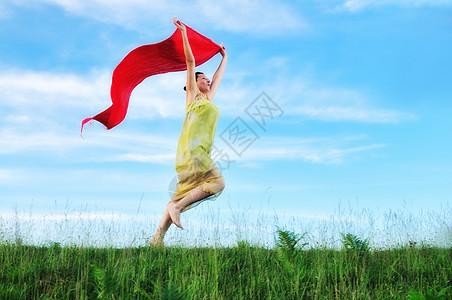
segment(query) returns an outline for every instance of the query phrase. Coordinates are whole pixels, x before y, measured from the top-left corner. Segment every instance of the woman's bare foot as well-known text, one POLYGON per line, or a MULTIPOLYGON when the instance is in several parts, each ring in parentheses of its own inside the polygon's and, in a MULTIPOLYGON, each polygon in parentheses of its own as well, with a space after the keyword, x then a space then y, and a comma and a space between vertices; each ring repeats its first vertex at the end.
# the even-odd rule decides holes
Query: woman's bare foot
POLYGON ((181 209, 177 207, 177 206, 176 202, 169 202, 167 206, 167 210, 173 223, 182 230, 184 229, 180 223, 180 219, 181 209))
POLYGON ((163 239, 159 234, 158 236, 157 234, 153 236, 149 242, 150 245, 156 247, 164 247, 163 239))

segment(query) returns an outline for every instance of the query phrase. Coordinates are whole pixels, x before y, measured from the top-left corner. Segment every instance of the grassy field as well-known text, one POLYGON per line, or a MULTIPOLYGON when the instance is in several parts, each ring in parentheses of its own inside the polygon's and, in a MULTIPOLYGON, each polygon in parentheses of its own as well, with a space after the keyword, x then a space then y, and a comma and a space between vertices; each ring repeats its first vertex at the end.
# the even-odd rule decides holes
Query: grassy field
POLYGON ((270 249, 254 246, 243 240, 234 247, 185 248, 181 247, 154 248, 150 247, 116 248, 65 246, 56 243, 45 246, 30 246, 7 242, 0 243, 0 299, 332 299, 452 299, 452 248, 443 248, 422 246, 404 247, 382 250, 371 249, 366 241, 350 234, 342 236, 342 249, 313 248, 305 249, 302 236, 289 231, 278 230, 276 246, 270 249))

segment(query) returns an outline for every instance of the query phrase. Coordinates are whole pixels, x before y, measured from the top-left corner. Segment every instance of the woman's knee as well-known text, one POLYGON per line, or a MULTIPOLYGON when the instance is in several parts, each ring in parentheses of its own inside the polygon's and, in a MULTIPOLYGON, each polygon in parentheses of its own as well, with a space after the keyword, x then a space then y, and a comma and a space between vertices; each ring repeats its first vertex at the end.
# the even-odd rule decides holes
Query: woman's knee
POLYGON ((223 176, 221 176, 219 181, 218 182, 218 188, 220 191, 224 190, 225 186, 225 181, 223 176))

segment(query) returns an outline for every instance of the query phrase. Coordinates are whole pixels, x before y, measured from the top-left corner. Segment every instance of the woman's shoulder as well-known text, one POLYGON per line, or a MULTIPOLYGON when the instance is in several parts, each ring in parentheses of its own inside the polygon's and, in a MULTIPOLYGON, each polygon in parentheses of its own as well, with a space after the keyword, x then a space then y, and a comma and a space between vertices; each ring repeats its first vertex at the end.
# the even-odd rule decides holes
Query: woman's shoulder
POLYGON ((215 104, 214 104, 204 96, 200 96, 195 98, 195 100, 188 103, 187 103, 185 111, 185 113, 189 113, 187 112, 194 110, 195 108, 206 107, 211 107, 215 106, 216 108, 215 104))
POLYGON ((200 101, 200 102, 203 101, 210 101, 206 95, 200 92, 200 93, 197 94, 193 100, 189 101, 186 102, 186 105, 188 105, 192 103, 200 101))

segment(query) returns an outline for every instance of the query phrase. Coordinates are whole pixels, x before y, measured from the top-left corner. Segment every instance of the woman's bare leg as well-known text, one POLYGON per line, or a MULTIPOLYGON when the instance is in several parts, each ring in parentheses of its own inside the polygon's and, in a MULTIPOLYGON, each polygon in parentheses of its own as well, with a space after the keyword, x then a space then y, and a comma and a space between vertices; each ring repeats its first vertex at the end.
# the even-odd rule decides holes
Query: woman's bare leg
POLYGON ((205 192, 198 187, 190 192, 187 196, 178 201, 173 201, 167 204, 167 210, 172 221, 175 225, 181 229, 183 229, 180 223, 180 215, 183 209, 190 205, 199 201, 211 195, 211 193, 205 192))
POLYGON ((151 245, 156 246, 163 246, 163 240, 166 233, 172 223, 172 222, 167 209, 166 208, 163 214, 159 225, 156 232, 149 242, 151 245))
POLYGON ((205 198, 211 194, 203 191, 199 188, 195 188, 185 197, 178 201, 173 201, 168 204, 162 216, 160 223, 156 232, 149 242, 151 245, 156 246, 163 245, 163 240, 166 233, 172 223, 173 223, 180 228, 183 229, 180 223, 180 214, 185 207, 192 204, 205 198))

